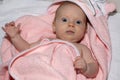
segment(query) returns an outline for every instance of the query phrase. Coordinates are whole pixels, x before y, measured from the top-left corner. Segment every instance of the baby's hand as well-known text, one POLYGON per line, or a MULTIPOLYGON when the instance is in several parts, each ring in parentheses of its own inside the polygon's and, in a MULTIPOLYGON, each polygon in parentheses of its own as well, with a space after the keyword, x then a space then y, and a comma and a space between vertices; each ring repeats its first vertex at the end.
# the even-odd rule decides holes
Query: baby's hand
POLYGON ((84 73, 87 69, 87 64, 83 58, 84 57, 79 56, 77 57, 76 58, 74 62, 74 67, 76 71, 77 74, 82 73, 84 73))
POLYGON ((15 25, 15 21, 14 23, 13 21, 4 25, 6 26, 3 28, 2 28, 6 33, 7 37, 12 38, 13 38, 18 34, 20 33, 20 25, 19 23, 16 27, 15 25))

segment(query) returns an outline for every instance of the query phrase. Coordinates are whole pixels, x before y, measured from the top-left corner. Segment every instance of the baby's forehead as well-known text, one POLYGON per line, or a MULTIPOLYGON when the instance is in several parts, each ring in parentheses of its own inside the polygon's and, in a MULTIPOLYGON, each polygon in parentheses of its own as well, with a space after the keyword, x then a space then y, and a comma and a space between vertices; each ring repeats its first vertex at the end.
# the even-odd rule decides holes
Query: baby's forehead
MULTIPOLYGON (((59 4, 61 5, 57 8, 56 13, 56 14, 60 14, 62 12, 64 12, 68 10, 76 12, 76 11, 80 13, 81 14, 85 15, 86 17, 86 15, 80 6, 79 7, 76 3, 70 2, 63 2, 59 4)), ((64 14, 65 13, 63 13, 63 14, 64 14)))
MULTIPOLYGON (((73 12, 76 12, 76 11, 79 12, 79 14, 80 16, 78 18, 84 19, 86 21, 87 16, 86 15, 80 6, 78 6, 78 4, 72 2, 61 2, 61 3, 59 3, 59 6, 56 11, 56 9, 55 19, 66 15, 67 16, 68 12, 66 11, 71 10, 72 11, 72 9, 69 7, 74 6, 77 7, 77 10, 76 9, 74 9, 74 7, 73 7, 73 12), (68 7, 68 8, 64 8, 64 7, 68 7), (68 9, 69 8, 69 9, 68 9), (67 9, 67 10, 66 9, 67 9), (78 10, 79 9, 79 10, 78 10), (82 15, 82 16, 81 15, 82 15), (82 18, 81 18, 82 17, 82 18)), ((75 16, 74 14, 73 16, 75 16)), ((76 14, 76 13, 75 13, 76 14)))

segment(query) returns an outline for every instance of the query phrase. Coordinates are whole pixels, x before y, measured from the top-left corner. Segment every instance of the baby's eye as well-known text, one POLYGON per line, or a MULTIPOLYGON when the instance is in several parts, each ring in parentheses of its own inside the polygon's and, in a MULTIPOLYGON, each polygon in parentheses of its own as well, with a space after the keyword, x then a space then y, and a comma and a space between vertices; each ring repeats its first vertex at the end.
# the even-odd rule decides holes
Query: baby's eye
POLYGON ((76 21, 76 24, 81 24, 81 21, 77 20, 79 21, 76 21))
POLYGON ((64 22, 67 22, 68 21, 67 18, 62 18, 63 23, 64 22))

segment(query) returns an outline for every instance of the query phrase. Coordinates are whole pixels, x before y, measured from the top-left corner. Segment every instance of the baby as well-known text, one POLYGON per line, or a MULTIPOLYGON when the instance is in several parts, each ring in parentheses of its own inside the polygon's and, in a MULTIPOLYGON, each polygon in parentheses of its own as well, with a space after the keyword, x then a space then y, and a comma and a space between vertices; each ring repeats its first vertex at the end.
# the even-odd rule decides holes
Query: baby
MULTIPOLYGON (((52 29, 53 27, 53 31, 56 35, 56 38, 59 39, 67 41, 71 43, 75 46, 76 46, 78 50, 81 54, 81 56, 78 56, 74 62, 74 66, 77 73, 80 73, 84 75, 89 78, 97 77, 95 76, 97 75, 99 68, 98 64, 94 58, 92 56, 91 52, 85 45, 81 44, 79 44, 80 42, 83 38, 86 32, 87 26, 87 21, 88 21, 86 16, 82 9, 77 5, 71 2, 62 2, 60 6, 56 11, 55 17, 54 19, 52 29)), ((22 25, 18 24, 19 25, 15 26, 15 22, 9 22, 11 23, 7 23, 3 29, 6 32, 7 36, 7 37, 15 47, 20 52, 30 48, 40 43, 41 40, 38 41, 33 43, 29 43, 23 39, 20 35, 20 26, 22 25)), ((51 38, 50 40, 52 40, 51 38)))

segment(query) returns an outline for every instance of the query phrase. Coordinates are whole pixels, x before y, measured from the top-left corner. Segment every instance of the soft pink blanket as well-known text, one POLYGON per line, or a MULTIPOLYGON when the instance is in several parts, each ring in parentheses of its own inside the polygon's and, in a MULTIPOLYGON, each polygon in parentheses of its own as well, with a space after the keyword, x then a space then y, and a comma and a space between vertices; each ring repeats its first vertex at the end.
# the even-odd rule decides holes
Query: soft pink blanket
MULTIPOLYGON (((56 2, 66 1, 70 1, 75 3, 79 5, 83 10, 87 16, 91 24, 88 23, 88 29, 86 34, 82 42, 83 44, 87 45, 90 49, 94 58, 98 61, 99 65, 99 70, 98 74, 95 78, 91 79, 88 79, 84 76, 82 74, 76 75, 73 67, 73 63, 74 59, 78 54, 78 52, 75 47, 68 43, 60 40, 47 41, 45 44, 44 42, 32 48, 22 52, 18 54, 18 52, 10 42, 6 39, 4 39, 2 44, 1 51, 1 55, 3 64, 1 65, 0 66, 0 80, 11 80, 10 76, 11 76, 16 80, 106 80, 108 75, 110 65, 111 57, 111 45, 108 27, 107 23, 107 19, 106 15, 102 15, 102 14, 96 7, 96 16, 90 9, 88 5, 80 0, 56 0, 56 2)), ((48 8, 48 12, 44 15, 38 16, 24 16, 20 18, 16 21, 16 24, 21 23, 21 35, 25 40, 29 42, 29 43, 34 42, 42 38, 55 38, 55 36, 52 32, 52 22, 54 18, 55 12, 59 5, 60 4, 54 4, 54 3, 48 8)))
POLYGON ((74 69, 73 62, 76 56, 79 55, 80 55, 76 48, 71 44, 64 41, 58 40, 54 40, 50 41, 46 39, 44 39, 40 44, 32 48, 31 49, 24 52, 23 52, 12 59, 12 61, 9 66, 9 71, 14 79, 17 80, 17 79, 20 80, 76 80, 76 73, 74 69))

